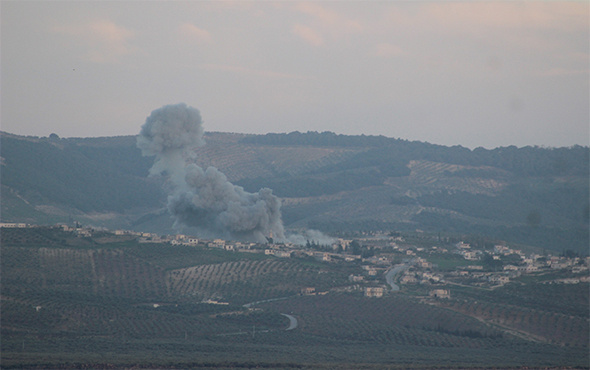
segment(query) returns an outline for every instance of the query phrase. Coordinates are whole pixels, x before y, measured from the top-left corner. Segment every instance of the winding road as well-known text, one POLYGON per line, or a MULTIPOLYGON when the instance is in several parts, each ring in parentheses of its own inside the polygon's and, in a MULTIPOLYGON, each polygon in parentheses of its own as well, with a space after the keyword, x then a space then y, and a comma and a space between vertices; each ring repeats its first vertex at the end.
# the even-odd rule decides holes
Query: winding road
POLYGON ((298 320, 294 316, 287 314, 282 313, 280 314, 288 318, 290 322, 289 327, 286 329, 285 330, 287 331, 295 329, 298 327, 298 320))
POLYGON ((387 284, 391 286, 393 292, 394 291, 399 291, 400 287, 395 283, 395 278, 401 273, 406 270, 410 268, 411 264, 412 263, 404 263, 402 264, 397 264, 387 271, 385 275, 387 284))
MULTIPOLYGON (((286 331, 295 330, 298 326, 298 322, 297 318, 291 315, 283 313, 281 313, 281 314, 289 319, 289 326, 284 330, 286 331)), ((243 305, 244 308, 250 308, 255 305, 263 303, 278 301, 288 299, 293 297, 279 297, 281 298, 276 298, 265 300, 257 301, 249 303, 243 305)))

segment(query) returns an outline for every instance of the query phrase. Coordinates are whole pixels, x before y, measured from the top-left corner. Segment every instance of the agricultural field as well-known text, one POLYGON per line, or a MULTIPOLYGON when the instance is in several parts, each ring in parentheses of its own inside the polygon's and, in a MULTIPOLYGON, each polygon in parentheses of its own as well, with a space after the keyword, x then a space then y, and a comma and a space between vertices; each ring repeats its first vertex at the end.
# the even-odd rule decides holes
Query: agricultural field
POLYGON ((447 301, 443 300, 436 302, 438 306, 447 308, 482 320, 499 329, 506 329, 514 334, 534 341, 565 346, 583 347, 588 345, 589 341, 588 318, 589 312, 588 291, 589 287, 588 283, 576 285, 531 283, 526 285, 517 284, 509 285, 500 289, 489 290, 455 289, 455 299, 447 301))
POLYGON ((439 270, 446 271, 451 271, 460 266, 467 266, 477 264, 477 262, 470 261, 466 260, 460 256, 455 254, 443 253, 438 253, 427 256, 428 261, 436 265, 439 270))
MULTIPOLYGON (((506 367, 588 367, 588 284, 565 286, 546 285, 539 281, 491 290, 462 288, 453 290, 452 298, 447 300, 430 299, 425 287, 393 293, 388 292, 381 298, 366 298, 361 287, 349 281, 349 275, 360 273, 360 264, 329 263, 302 258, 278 258, 255 253, 241 253, 216 249, 152 243, 142 245, 132 238, 105 233, 90 237, 80 237, 52 228, 3 229, 2 234, 2 285, 1 290, 2 368, 81 368, 134 367, 182 368, 193 367, 341 368, 346 369, 465 367, 473 368, 506 367), (302 288, 315 288, 309 295, 301 295, 302 288)), ((378 275, 372 283, 379 284, 378 275)))

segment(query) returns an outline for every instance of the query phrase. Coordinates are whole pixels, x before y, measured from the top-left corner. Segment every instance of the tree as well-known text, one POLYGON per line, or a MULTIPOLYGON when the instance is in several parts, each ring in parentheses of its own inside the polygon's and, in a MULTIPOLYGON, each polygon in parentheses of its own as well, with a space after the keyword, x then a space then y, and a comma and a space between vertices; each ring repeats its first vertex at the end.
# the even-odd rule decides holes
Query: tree
POLYGON ((354 240, 350 243, 350 247, 349 245, 352 254, 355 255, 361 255, 362 251, 362 248, 358 241, 354 240))
POLYGON ((494 259, 492 254, 490 254, 486 253, 482 259, 482 263, 485 268, 489 270, 497 271, 503 268, 503 262, 500 260, 494 259))
POLYGON ((501 257, 502 261, 503 262, 509 264, 520 264, 522 261, 522 257, 521 259, 520 255, 514 253, 509 255, 501 257))
POLYGON ((532 210, 527 216, 526 220, 528 225, 534 228, 538 227, 541 222, 541 215, 538 210, 532 210))

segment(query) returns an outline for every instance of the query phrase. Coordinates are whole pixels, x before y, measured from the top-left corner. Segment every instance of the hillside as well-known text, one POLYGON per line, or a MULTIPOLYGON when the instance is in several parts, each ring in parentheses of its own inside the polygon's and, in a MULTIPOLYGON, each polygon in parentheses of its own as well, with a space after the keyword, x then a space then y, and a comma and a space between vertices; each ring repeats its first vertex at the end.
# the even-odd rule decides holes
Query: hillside
MULTIPOLYGON (((589 210, 589 148, 576 146, 569 148, 509 147, 493 149, 450 147, 376 136, 349 136, 315 132, 301 133, 250 135, 221 133, 205 133, 206 145, 195 149, 195 163, 202 167, 215 166, 233 182, 252 192, 267 186, 282 199, 283 222, 290 229, 315 228, 330 233, 341 233, 377 230, 422 230, 447 234, 482 234, 515 243, 533 245, 559 251, 571 249, 587 254, 589 210)), ((78 221, 85 224, 170 234, 172 222, 165 209, 166 198, 161 179, 146 177, 153 159, 141 156, 133 137, 71 139, 23 137, 2 133, 2 222, 16 221, 37 224, 78 221)))
MULTIPOLYGON (((255 246, 246 253, 222 250, 204 245, 190 246, 140 242, 131 235, 117 235, 95 230, 89 237, 57 227, 1 228, 2 258, 1 316, 2 342, 2 368, 320 368, 369 369, 390 368, 467 368, 554 367, 586 366, 588 350, 588 283, 552 285, 556 279, 587 276, 587 261, 585 272, 572 275, 572 269, 545 271, 516 278, 514 283, 494 288, 433 284, 405 285, 400 292, 386 291, 382 297, 366 297, 366 287, 385 287, 385 266, 367 261, 326 261, 305 257, 278 258, 264 254, 264 245, 255 246), (438 288, 452 289, 451 298, 433 299, 428 291, 438 288), (350 276, 363 276, 354 282, 350 276), (381 271, 372 276, 370 270, 381 271)), ((427 243, 437 243, 437 249, 412 249, 427 259, 435 258, 442 265, 440 249, 451 244, 435 242, 436 236, 427 243)), ((396 264, 406 260, 406 253, 401 251, 381 255, 396 264)))

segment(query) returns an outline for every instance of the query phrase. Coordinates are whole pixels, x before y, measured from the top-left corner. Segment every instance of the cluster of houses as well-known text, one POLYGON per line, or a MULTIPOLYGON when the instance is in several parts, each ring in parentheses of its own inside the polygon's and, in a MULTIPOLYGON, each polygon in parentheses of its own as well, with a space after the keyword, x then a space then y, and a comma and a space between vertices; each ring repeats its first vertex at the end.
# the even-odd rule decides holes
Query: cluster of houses
POLYGON ((424 258, 417 257, 413 262, 412 266, 407 270, 403 274, 399 280, 400 284, 435 284, 444 282, 444 274, 437 272, 435 272, 433 264, 423 259, 424 258))
MULTIPOLYGON (((405 271, 399 280, 400 284, 426 284, 430 285, 443 284, 451 284, 495 287, 503 285, 524 274, 539 273, 566 269, 572 273, 577 274, 589 271, 590 257, 580 258, 582 257, 544 256, 535 253, 528 255, 517 249, 513 249, 503 245, 497 245, 491 250, 481 250, 472 248, 468 243, 460 242, 455 245, 455 250, 450 252, 460 255, 466 261, 474 261, 473 264, 457 264, 456 268, 451 271, 441 272, 429 262, 419 257, 415 258, 410 268, 405 271), (481 261, 486 258, 499 262, 492 268, 476 261, 481 261)), ((586 273, 579 277, 551 280, 552 283, 559 283, 572 284, 590 281, 590 276, 586 273)), ((432 252, 440 253, 440 250, 432 252)))
POLYGON ((24 223, 0 223, 0 228, 26 228, 31 226, 31 225, 24 223))
MULTIPOLYGON (((350 247, 353 241, 345 239, 336 239, 333 245, 327 247, 315 248, 288 243, 274 243, 271 237, 267 243, 256 243, 233 241, 221 239, 208 240, 182 234, 161 236, 153 233, 139 232, 124 230, 115 230, 114 234, 120 236, 126 235, 136 238, 139 243, 166 243, 177 245, 212 248, 243 253, 259 253, 280 258, 308 258, 331 263, 358 262, 361 268, 359 273, 349 275, 349 281, 353 290, 363 290, 367 297, 381 297, 389 290, 382 282, 384 274, 395 264, 402 260, 406 262, 408 267, 397 278, 398 284, 419 284, 433 286, 431 296, 437 298, 448 298, 450 294, 449 290, 436 288, 450 284, 485 286, 500 286, 523 274, 527 274, 562 269, 567 269, 573 273, 587 272, 590 262, 590 257, 569 257, 533 254, 527 255, 519 250, 510 248, 504 245, 497 245, 491 250, 476 249, 467 243, 461 242, 449 247, 433 246, 429 248, 409 245, 399 236, 368 238, 359 240, 375 252, 370 257, 353 254, 350 247), (467 263, 459 263, 452 271, 442 271, 430 262, 428 256, 449 254, 458 255, 467 263), (492 269, 483 262, 484 260, 497 262, 492 269)), ((71 232, 80 237, 91 237, 93 233, 106 231, 76 226, 57 225, 65 231, 71 232)), ((572 284, 589 281, 588 272, 578 277, 555 280, 555 283, 572 284)), ((23 228, 35 226, 21 223, 0 223, 0 227, 23 228)), ((307 291, 301 294, 319 294, 307 291)))
MULTIPOLYGON (((56 227, 61 229, 67 232, 71 232, 80 237, 88 237, 92 236, 93 229, 81 227, 78 223, 74 226, 71 226, 59 224, 56 227)), ((24 223, 0 223, 0 228, 34 228, 40 226, 24 223)))

